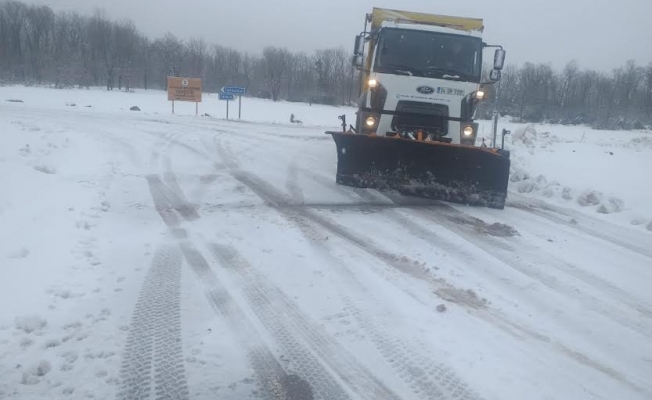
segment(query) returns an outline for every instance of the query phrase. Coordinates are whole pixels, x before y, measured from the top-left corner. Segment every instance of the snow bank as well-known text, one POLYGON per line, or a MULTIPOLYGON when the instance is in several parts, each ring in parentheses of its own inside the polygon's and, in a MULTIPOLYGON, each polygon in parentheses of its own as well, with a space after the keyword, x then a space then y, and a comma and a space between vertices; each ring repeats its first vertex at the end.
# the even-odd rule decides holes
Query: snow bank
POLYGON ((536 124, 505 124, 513 133, 506 138, 506 146, 512 153, 512 163, 510 181, 510 191, 522 194, 609 218, 618 223, 640 226, 643 230, 652 220, 652 176, 645 172, 652 170, 652 136, 651 132, 595 131, 585 127, 536 124))
POLYGON ((512 133, 513 137, 513 143, 520 143, 530 147, 532 147, 536 144, 537 140, 537 132, 533 124, 529 124, 518 128, 512 133))
MULTIPOLYGON (((172 115, 171 103, 167 99, 167 92, 159 90, 148 90, 136 89, 128 93, 119 91, 107 92, 104 88, 95 87, 88 89, 48 89, 36 87, 8 86, 2 88, 2 96, 7 99, 21 99, 24 108, 55 108, 67 111, 104 112, 121 112, 134 114, 133 107, 146 114, 172 115)), ((242 120, 278 124, 290 124, 291 114, 305 126, 317 126, 338 129, 341 123, 337 116, 345 114, 349 123, 355 122, 355 109, 350 107, 339 107, 315 104, 299 103, 283 101, 275 102, 268 100, 249 97, 242 97, 242 120)), ((217 93, 204 93, 202 101, 199 105, 199 115, 206 113, 215 118, 226 118, 226 102, 218 100, 217 93)), ((181 116, 195 116, 195 103, 175 102, 175 114, 181 116)), ((238 101, 229 104, 229 119, 238 119, 238 101)))

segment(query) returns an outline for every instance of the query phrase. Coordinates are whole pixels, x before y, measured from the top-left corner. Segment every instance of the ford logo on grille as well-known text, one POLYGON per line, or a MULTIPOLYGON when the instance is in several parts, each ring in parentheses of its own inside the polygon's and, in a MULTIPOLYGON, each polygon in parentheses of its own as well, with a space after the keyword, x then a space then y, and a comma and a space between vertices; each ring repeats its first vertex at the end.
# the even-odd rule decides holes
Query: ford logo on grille
POLYGON ((434 93, 434 88, 427 86, 421 86, 417 88, 417 91, 422 94, 430 94, 434 93))

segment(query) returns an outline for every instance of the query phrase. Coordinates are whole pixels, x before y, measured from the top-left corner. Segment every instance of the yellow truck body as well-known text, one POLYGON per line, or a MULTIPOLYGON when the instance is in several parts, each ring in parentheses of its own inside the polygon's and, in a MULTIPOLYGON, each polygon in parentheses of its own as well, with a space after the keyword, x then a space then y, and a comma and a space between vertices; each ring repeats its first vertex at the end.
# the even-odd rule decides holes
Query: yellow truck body
POLYGON ((479 19, 460 17, 432 14, 395 10, 388 9, 374 8, 372 13, 371 30, 379 28, 384 21, 393 21, 397 23, 413 23, 439 26, 468 31, 478 31, 482 32, 484 29, 483 19, 479 19))

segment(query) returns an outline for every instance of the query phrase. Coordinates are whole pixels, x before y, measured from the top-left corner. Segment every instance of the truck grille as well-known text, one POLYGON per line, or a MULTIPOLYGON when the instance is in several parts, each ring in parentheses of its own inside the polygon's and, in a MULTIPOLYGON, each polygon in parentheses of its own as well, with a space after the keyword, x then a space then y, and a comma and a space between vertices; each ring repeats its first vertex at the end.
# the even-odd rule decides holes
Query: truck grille
POLYGON ((395 131, 414 131, 419 129, 440 135, 447 135, 449 108, 445 105, 422 102, 406 101, 399 101, 396 110, 397 114, 392 121, 392 129, 395 131))

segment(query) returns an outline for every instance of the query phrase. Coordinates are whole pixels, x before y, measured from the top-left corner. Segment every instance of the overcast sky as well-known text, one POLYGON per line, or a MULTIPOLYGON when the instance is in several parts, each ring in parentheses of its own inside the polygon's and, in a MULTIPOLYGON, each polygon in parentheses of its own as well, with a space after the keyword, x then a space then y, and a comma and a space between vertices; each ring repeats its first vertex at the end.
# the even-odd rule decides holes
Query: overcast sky
POLYGON ((343 45, 348 50, 352 48, 353 36, 363 29, 365 13, 376 7, 483 18, 485 22, 485 42, 504 45, 508 53, 508 62, 521 63, 526 61, 549 62, 558 67, 575 58, 583 67, 607 70, 622 65, 626 59, 634 59, 640 64, 652 63, 652 23, 652 0, 202 0, 31 0, 36 3, 46 4, 57 10, 76 10, 83 13, 90 13, 99 6, 112 18, 131 18, 142 32, 152 37, 161 36, 169 31, 183 38, 202 37, 207 41, 257 53, 266 45, 285 46, 292 50, 310 50, 343 45))

